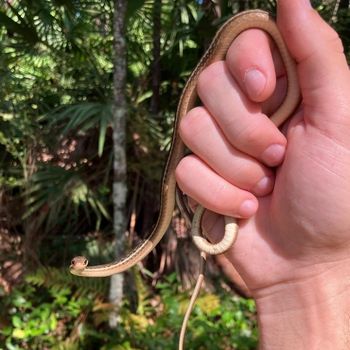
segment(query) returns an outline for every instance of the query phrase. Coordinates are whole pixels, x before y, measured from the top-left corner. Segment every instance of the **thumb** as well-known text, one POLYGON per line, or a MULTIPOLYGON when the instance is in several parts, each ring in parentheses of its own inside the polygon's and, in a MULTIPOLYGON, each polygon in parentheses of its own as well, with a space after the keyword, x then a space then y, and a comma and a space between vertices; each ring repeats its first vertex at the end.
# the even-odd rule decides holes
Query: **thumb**
POLYGON ((337 34, 312 8, 309 0, 278 0, 278 6, 277 17, 278 25, 292 55, 296 59, 298 68, 298 77, 302 93, 304 112, 304 121, 336 137, 337 133, 343 138, 345 132, 348 140, 350 124, 350 75, 342 44, 337 34))

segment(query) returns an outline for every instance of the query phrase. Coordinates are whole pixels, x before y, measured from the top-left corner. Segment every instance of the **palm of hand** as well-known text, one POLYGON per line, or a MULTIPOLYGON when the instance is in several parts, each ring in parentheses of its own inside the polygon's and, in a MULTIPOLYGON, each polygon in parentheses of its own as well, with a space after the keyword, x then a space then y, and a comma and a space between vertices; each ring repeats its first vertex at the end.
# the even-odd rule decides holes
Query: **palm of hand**
MULTIPOLYGON (((283 164, 277 169, 274 191, 268 196, 260 199, 259 210, 253 218, 242 222, 237 243, 228 254, 231 261, 241 272, 249 288, 256 291, 286 281, 292 282, 319 272, 324 268, 329 261, 328 254, 328 249, 337 249, 339 261, 344 259, 350 236, 350 202, 343 199, 350 196, 350 183, 348 179, 350 172, 350 150, 344 145, 340 145, 314 127, 304 122, 302 110, 290 123, 287 134, 288 144, 286 156, 283 164), (316 267, 310 269, 311 264, 316 267)), ((334 253, 330 258, 334 260, 334 253)))

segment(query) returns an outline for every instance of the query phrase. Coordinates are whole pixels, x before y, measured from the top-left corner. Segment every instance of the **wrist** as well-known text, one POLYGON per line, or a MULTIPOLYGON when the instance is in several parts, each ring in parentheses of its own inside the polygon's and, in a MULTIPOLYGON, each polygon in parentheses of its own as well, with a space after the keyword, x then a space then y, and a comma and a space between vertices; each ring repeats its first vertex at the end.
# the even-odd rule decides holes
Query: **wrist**
POLYGON ((262 290, 256 293, 256 301, 258 313, 258 319, 260 338, 260 350, 282 349, 287 350, 311 350, 315 349, 320 350, 332 349, 337 350, 350 348, 350 264, 343 262, 318 266, 312 274, 306 274, 292 282, 287 281, 262 290))

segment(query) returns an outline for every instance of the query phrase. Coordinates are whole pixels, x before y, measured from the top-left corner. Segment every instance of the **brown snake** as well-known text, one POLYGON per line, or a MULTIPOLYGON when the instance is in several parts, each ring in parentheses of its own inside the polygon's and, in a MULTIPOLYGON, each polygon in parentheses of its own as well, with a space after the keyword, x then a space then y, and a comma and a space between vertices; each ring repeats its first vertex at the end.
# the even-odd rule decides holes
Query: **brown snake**
MULTIPOLYGON (((179 124, 182 118, 195 106, 198 97, 196 89, 198 77, 205 68, 216 61, 224 60, 228 49, 237 36, 245 30, 253 28, 260 29, 268 33, 275 43, 279 51, 286 70, 288 84, 285 99, 274 114, 270 118, 276 126, 280 126, 293 112, 300 102, 300 91, 298 83, 295 63, 290 55, 275 23, 266 12, 258 10, 251 10, 239 14, 231 18, 220 28, 208 49, 189 78, 180 99, 175 120, 171 148, 166 165, 162 182, 160 213, 155 227, 147 239, 127 256, 121 260, 107 264, 92 266, 88 266, 88 260, 84 257, 74 257, 70 267, 70 273, 80 276, 89 277, 101 277, 108 276, 125 271, 140 261, 151 252, 162 238, 171 222, 176 200, 176 189, 175 170, 184 153, 184 145, 178 134, 179 124)), ((179 350, 183 349, 185 330, 188 318, 200 289, 204 277, 205 253, 212 254, 219 254, 224 252, 232 246, 237 235, 238 227, 235 218, 225 217, 225 233, 223 239, 218 244, 211 244, 201 236, 201 218, 203 214, 203 208, 199 205, 195 212, 192 227, 192 233, 195 243, 202 253, 202 265, 199 277, 183 322, 179 343, 179 350)), ((178 200, 178 204, 183 210, 183 204, 178 200)))

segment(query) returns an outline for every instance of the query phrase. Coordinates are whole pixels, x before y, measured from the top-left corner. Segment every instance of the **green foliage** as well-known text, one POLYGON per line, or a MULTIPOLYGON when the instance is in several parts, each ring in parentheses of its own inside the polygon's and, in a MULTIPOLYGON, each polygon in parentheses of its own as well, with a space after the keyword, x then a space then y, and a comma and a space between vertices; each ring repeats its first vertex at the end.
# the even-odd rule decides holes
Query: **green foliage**
MULTIPOLYGON (((206 349, 215 350, 236 348, 241 350, 256 349, 257 336, 255 326, 255 307, 253 301, 235 297, 230 294, 221 293, 219 294, 202 294, 198 299, 195 307, 190 319, 186 338, 187 348, 192 349, 206 349)), ((189 301, 189 293, 179 292, 175 274, 165 278, 165 283, 158 284, 157 288, 165 307, 165 312, 163 317, 158 317, 153 330, 157 337, 162 339, 161 334, 156 332, 163 326, 164 330, 175 329, 179 332, 180 326, 189 301)), ((159 345, 160 350, 168 347, 166 341, 159 345)), ((173 349, 176 349, 177 336, 174 340, 173 349)), ((149 349, 153 348, 150 344, 149 349)))
MULTIPOLYGON (((13 350, 26 349, 39 349, 50 348, 54 349, 56 345, 69 345, 75 341, 81 325, 95 306, 99 304, 98 297, 102 295, 101 288, 96 288, 97 284, 104 285, 103 293, 106 289, 106 285, 96 280, 91 286, 86 279, 79 287, 79 280, 73 278, 66 272, 54 269, 43 269, 32 275, 28 276, 23 284, 12 292, 10 296, 4 298, 2 311, 6 310, 6 319, 2 319, 2 323, 6 324, 0 331, 0 340, 5 349, 13 350)), ((63 346, 64 349, 71 348, 63 346)))
MULTIPOLYGON (((45 348, 68 350, 72 349, 131 350, 177 349, 178 335, 189 298, 189 292, 181 292, 175 274, 169 276, 156 286, 152 292, 143 281, 139 272, 134 272, 137 281, 138 305, 136 312, 130 311, 130 304, 126 302, 121 311, 121 321, 117 329, 112 331, 107 326, 107 315, 110 305, 104 301, 106 279, 82 279, 74 278, 62 270, 52 269, 42 269, 26 278, 25 283, 15 289, 10 297, 5 297, 2 309, 7 311, 6 318, 0 320, 7 325, 0 330, 0 342, 5 350, 17 350, 22 349, 41 350, 45 348)), ((205 349, 212 350, 231 349, 248 350, 256 348, 257 337, 254 318, 255 310, 253 301, 241 299, 225 293, 215 294, 201 293, 190 320, 186 340, 186 349, 205 349)))
POLYGON ((65 106, 61 107, 51 115, 48 117, 52 124, 60 124, 64 125, 62 131, 63 136, 73 131, 85 132, 99 124, 98 153, 100 157, 103 152, 105 142, 107 127, 111 123, 112 117, 111 105, 107 103, 95 102, 86 102, 78 104, 65 106))
MULTIPOLYGON (((109 215, 97 191, 95 192, 89 189, 88 185, 77 171, 67 170, 58 166, 41 165, 30 180, 28 188, 24 194, 27 209, 24 214, 24 218, 30 217, 33 213, 42 212, 46 223, 46 227, 48 230, 64 223, 69 217, 73 216, 77 217, 79 209, 83 209, 86 214, 86 219, 96 222, 97 229, 102 217, 109 219, 109 215), (91 220, 91 214, 95 214, 95 219, 91 220)), ((74 229, 70 224, 67 230, 63 230, 62 233, 69 231, 74 233, 74 229)), ((74 217, 71 220, 74 222, 74 217)))

